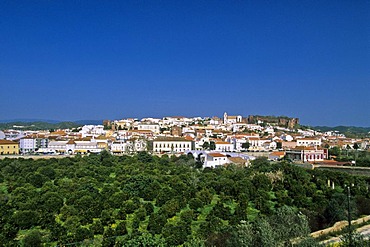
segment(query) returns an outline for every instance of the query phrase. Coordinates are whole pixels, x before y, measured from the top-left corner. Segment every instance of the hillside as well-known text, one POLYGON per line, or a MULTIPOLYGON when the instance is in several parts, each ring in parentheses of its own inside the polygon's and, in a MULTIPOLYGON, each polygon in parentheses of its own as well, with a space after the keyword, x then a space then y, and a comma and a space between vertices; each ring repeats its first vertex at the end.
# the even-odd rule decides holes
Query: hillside
POLYGON ((209 169, 198 169, 194 159, 188 156, 174 157, 163 156, 158 157, 143 153, 132 156, 112 156, 105 152, 98 155, 48 160, 6 159, 0 161, 0 211, 4 212, 0 217, 0 246, 115 246, 139 246, 143 243, 147 246, 274 246, 288 243, 300 236, 304 243, 296 243, 291 246, 317 246, 316 242, 308 237, 309 232, 327 227, 335 222, 346 218, 346 196, 344 188, 347 183, 354 184, 352 192, 352 217, 369 213, 370 196, 367 185, 370 181, 365 178, 325 171, 302 169, 284 162, 271 164, 266 159, 256 159, 250 168, 232 166, 209 169), (335 181, 335 188, 328 187, 327 180, 335 181))
POLYGON ((338 126, 334 127, 322 126, 315 126, 309 128, 322 132, 332 131, 336 131, 348 137, 370 137, 370 127, 365 127, 345 126, 338 126))

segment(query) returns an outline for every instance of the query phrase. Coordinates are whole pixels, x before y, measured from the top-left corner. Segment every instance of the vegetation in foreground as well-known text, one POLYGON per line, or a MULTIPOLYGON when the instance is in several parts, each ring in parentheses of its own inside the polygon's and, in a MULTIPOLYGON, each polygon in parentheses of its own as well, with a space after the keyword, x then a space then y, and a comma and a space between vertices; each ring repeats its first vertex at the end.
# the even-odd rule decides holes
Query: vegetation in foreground
POLYGON ((304 170, 284 162, 270 163, 265 159, 256 159, 250 168, 232 166, 201 170, 190 156, 172 157, 156 157, 143 152, 133 156, 112 156, 105 152, 98 155, 70 158, 44 160, 6 159, 0 161, 1 174, 0 179, 0 246, 219 246, 317 246, 316 241, 308 237, 309 232, 324 228, 347 217, 345 185, 351 185, 352 198, 351 205, 353 217, 370 213, 370 206, 369 178, 357 177, 346 174, 327 171, 304 170), (328 179, 337 185, 334 189, 328 186, 328 179))

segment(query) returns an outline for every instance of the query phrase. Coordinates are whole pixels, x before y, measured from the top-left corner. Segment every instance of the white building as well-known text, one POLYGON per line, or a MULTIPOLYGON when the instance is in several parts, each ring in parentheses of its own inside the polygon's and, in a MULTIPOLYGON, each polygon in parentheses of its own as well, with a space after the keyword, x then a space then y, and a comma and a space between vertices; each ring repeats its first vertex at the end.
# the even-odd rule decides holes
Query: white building
POLYGON ((102 135, 106 135, 105 134, 104 126, 102 125, 84 125, 80 131, 78 132, 82 134, 82 137, 92 136, 95 137, 102 135))
POLYGON ((68 141, 50 141, 48 145, 48 149, 54 150, 55 152, 60 153, 66 153, 66 145, 68 141))
POLYGON ((19 140, 20 150, 21 153, 31 153, 36 151, 41 148, 42 149, 44 149, 48 147, 48 142, 50 141, 46 138, 40 138, 27 136, 27 137, 22 138, 19 140))
POLYGON ((290 135, 282 135, 281 138, 283 141, 288 141, 289 142, 293 141, 294 138, 290 135))
POLYGON ((98 153, 102 151, 103 149, 99 147, 97 142, 93 140, 91 141, 90 141, 68 140, 70 141, 50 141, 48 147, 48 149, 52 150, 57 153, 77 154, 98 153))
POLYGON ((153 142, 153 152, 156 153, 163 153, 176 152, 176 153, 180 152, 184 152, 187 150, 191 150, 192 148, 192 142, 191 140, 187 140, 183 138, 167 137, 162 137, 155 139, 153 142))
POLYGON ((305 162, 314 162, 323 161, 328 158, 328 151, 329 150, 325 149, 310 147, 298 147, 296 148, 291 150, 287 150, 286 152, 286 156, 291 159, 293 160, 305 162))
POLYGON ((149 130, 153 132, 155 134, 159 134, 160 132, 160 128, 159 124, 155 124, 143 123, 139 123, 137 126, 138 130, 149 130))
POLYGON ((263 129, 263 127, 259 125, 253 124, 248 124, 247 123, 246 128, 253 131, 262 131, 263 129))
POLYGON ((242 122, 242 117, 241 115, 233 116, 228 116, 228 115, 225 111, 223 119, 224 120, 224 124, 233 124, 242 122))
POLYGON ((241 150, 245 150, 245 148, 243 148, 243 144, 247 143, 247 142, 246 138, 242 137, 232 137, 234 138, 229 138, 233 145, 233 149, 238 152, 243 151, 241 150))
POLYGON ((221 141, 216 141, 215 144, 215 151, 226 152, 233 152, 234 150, 234 145, 232 143, 221 141))
POLYGON ((127 143, 122 141, 116 141, 111 143, 110 149, 113 154, 121 154, 126 153, 127 145, 127 143))
POLYGON ((217 125, 222 124, 222 120, 218 117, 213 117, 211 118, 209 123, 211 124, 209 125, 217 125))
POLYGON ((148 151, 148 147, 146 139, 140 138, 133 138, 129 140, 127 140, 126 145, 126 150, 125 148, 126 153, 134 153, 144 151, 148 151))
POLYGON ((229 163, 227 156, 223 154, 219 153, 206 153, 204 159, 203 167, 214 167, 221 166, 225 164, 229 163))
POLYGON ((247 125, 246 123, 234 123, 232 126, 233 129, 232 130, 233 132, 237 132, 241 131, 245 129, 247 125))
POLYGON ((22 153, 30 153, 35 152, 37 148, 36 145, 36 140, 33 138, 27 137, 23 137, 25 138, 21 138, 19 144, 21 154, 22 153))
POLYGON ((303 139, 298 139, 296 140, 297 144, 297 146, 313 147, 317 147, 321 146, 321 139, 319 138, 301 138, 303 139))
POLYGON ((277 143, 274 141, 267 141, 263 143, 263 148, 267 151, 276 150, 277 146, 277 143))

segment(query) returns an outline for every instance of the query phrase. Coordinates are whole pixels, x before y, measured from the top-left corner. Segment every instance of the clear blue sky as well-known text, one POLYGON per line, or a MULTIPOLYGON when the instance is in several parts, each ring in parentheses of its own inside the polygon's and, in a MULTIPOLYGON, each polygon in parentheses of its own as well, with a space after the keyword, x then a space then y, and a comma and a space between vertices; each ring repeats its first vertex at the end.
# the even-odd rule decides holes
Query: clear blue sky
POLYGON ((314 1, 260 1, 236 0, 224 1, 136 0, 132 1, 58 0, 0 0, 0 119, 29 118, 65 120, 98 119, 118 119, 128 117, 158 117, 174 115, 190 116, 222 116, 226 110, 230 115, 236 114, 283 115, 300 118, 303 125, 345 125, 370 126, 370 0, 314 1))

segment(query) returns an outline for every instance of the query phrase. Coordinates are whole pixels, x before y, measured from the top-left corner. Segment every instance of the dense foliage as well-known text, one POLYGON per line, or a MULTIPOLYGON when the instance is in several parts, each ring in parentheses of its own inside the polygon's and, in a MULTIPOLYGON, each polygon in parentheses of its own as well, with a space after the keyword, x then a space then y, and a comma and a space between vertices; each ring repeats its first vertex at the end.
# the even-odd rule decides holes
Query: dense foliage
POLYGON ((295 241, 296 246, 315 246, 314 240, 306 238, 309 232, 331 225, 335 222, 346 218, 346 202, 345 185, 352 185, 352 215, 370 214, 369 179, 327 171, 308 171, 284 162, 271 164, 265 159, 256 159, 250 168, 231 166, 212 169, 198 169, 192 157, 188 156, 174 157, 156 157, 143 152, 133 156, 114 156, 104 153, 82 157, 43 160, 15 159, 5 159, 0 161, 1 174, 0 179, 0 246, 179 246, 281 246, 298 238, 303 241, 295 241), (336 184, 334 189, 328 186, 328 179, 336 184))
POLYGON ((329 149, 329 155, 331 155, 336 156, 335 160, 342 162, 351 162, 355 161, 355 166, 364 167, 370 167, 370 152, 368 151, 359 151, 355 149, 347 148, 349 149, 341 149, 337 147, 334 147, 329 149))

